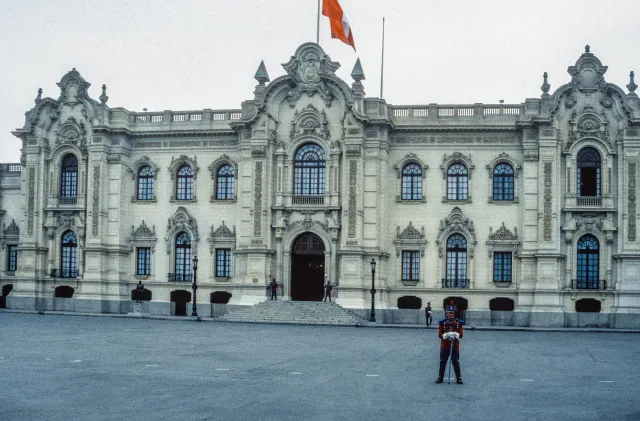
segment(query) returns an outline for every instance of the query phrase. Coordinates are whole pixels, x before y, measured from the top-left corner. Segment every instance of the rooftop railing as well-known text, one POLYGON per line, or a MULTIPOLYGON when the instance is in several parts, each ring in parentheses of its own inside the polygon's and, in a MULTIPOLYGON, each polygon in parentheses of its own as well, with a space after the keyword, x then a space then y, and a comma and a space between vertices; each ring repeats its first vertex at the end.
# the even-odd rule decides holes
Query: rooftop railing
POLYGON ((152 112, 132 113, 134 124, 157 123, 196 123, 205 122, 207 123, 221 121, 229 121, 240 120, 242 115, 241 110, 201 110, 197 111, 176 111, 152 112))
POLYGON ((484 117, 519 116, 524 114, 524 104, 509 104, 487 105, 482 104, 466 105, 448 105, 430 104, 426 105, 389 106, 389 116, 393 119, 418 118, 425 118, 442 119, 462 117, 462 118, 477 117, 484 117))

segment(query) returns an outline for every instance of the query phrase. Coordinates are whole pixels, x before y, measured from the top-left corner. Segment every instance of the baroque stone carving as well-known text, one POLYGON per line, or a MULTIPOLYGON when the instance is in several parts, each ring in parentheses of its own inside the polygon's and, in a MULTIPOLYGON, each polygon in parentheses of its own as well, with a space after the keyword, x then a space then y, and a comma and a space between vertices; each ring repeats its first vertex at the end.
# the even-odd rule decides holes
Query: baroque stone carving
POLYGON ((517 227, 514 227, 514 231, 513 233, 508 229, 506 227, 504 221, 501 227, 493 234, 491 226, 490 229, 489 240, 518 240, 517 231, 517 227))
POLYGON ((349 191, 348 228, 348 234, 349 238, 355 238, 356 236, 357 211, 356 200, 357 174, 357 160, 349 160, 349 191))
POLYGON ((397 226, 396 240, 393 242, 396 246, 396 256, 399 257, 403 249, 419 248, 422 256, 424 256, 424 251, 427 241, 425 238, 424 225, 419 232, 412 224, 411 220, 408 225, 401 233, 400 226, 397 226))
POLYGON ((474 251, 474 247, 477 242, 473 222, 468 218, 467 218, 459 207, 454 207, 448 217, 440 221, 439 232, 436 242, 438 246, 438 253, 441 258, 444 254, 444 249, 446 245, 447 238, 454 233, 459 233, 465 236, 468 242, 468 249, 469 257, 473 257, 474 251))
POLYGON ((3 234, 1 240, 2 249, 4 249, 6 244, 18 244, 20 231, 18 226, 15 222, 15 220, 12 220, 11 224, 7 228, 3 222, 3 228, 2 232, 3 234))
POLYGON ((544 162, 544 201, 543 224, 543 237, 545 241, 551 241, 552 237, 552 162, 544 162))
POLYGON ((306 43, 299 47, 294 56, 292 56, 289 62, 283 65, 284 68, 292 80, 293 86, 287 94, 290 107, 295 107, 296 101, 304 92, 311 96, 317 92, 323 99, 327 107, 331 106, 333 95, 325 83, 324 79, 333 75, 340 65, 338 63, 331 61, 330 57, 326 55, 320 46, 314 43, 306 43))
POLYGON ((636 163, 629 163, 628 166, 628 204, 628 241, 632 242, 636 241, 637 218, 636 201, 636 188, 637 184, 636 175, 636 163))
POLYGON ((212 224, 208 242, 209 242, 210 254, 213 254, 216 246, 220 246, 226 248, 235 249, 236 239, 236 231, 234 226, 232 230, 227 227, 223 220, 222 223, 218 228, 214 230, 214 226, 212 224))
POLYGON ((99 195, 100 183, 100 166, 94 166, 93 179, 93 195, 92 199, 93 203, 92 208, 92 235, 97 236, 99 232, 99 221, 100 199, 99 195))
POLYGON ((86 147, 86 130, 82 121, 78 122, 74 117, 69 117, 67 121, 56 130, 56 140, 55 145, 72 144, 76 145, 83 149, 86 147))
POLYGON ((262 208, 262 178, 263 162, 259 161, 255 163, 254 196, 254 210, 253 214, 254 218, 254 237, 261 237, 262 208))
POLYGON ((314 135, 326 140, 330 138, 330 132, 328 128, 328 122, 324 111, 320 112, 311 104, 300 111, 296 111, 292 122, 291 123, 290 140, 294 140, 300 137, 314 135))
POLYGON ((410 221, 408 226, 400 233, 400 226, 397 227, 397 236, 396 234, 397 239, 421 239, 425 237, 424 231, 424 227, 422 227, 422 232, 418 231, 412 224, 412 221, 410 221))
POLYGON ((447 172, 449 168, 452 164, 459 163, 463 164, 467 168, 468 174, 468 178, 471 179, 472 175, 472 170, 475 168, 473 164, 471 159, 471 155, 466 156, 459 152, 455 152, 449 155, 444 154, 442 163, 440 166, 443 175, 443 179, 447 180, 447 172))
POLYGON ((34 231, 34 223, 35 201, 35 167, 32 166, 28 168, 28 190, 27 213, 27 232, 28 236, 32 236, 34 231))
POLYGON ((487 242, 489 259, 491 258, 494 251, 510 251, 516 254, 520 243, 518 239, 517 231, 517 227, 515 227, 513 232, 506 228, 504 221, 501 227, 497 230, 494 233, 491 226, 487 242))
POLYGON ((129 242, 132 247, 150 247, 155 252, 155 244, 157 241, 155 226, 153 226, 150 230, 143 219, 141 225, 136 229, 132 224, 131 230, 131 234, 129 238, 129 242))
POLYGON ((172 217, 168 219, 165 241, 167 254, 171 254, 172 244, 172 240, 178 232, 185 231, 190 234, 191 238, 194 243, 195 244, 191 247, 197 250, 197 246, 199 239, 197 224, 196 220, 188 212, 184 207, 180 206, 172 217))

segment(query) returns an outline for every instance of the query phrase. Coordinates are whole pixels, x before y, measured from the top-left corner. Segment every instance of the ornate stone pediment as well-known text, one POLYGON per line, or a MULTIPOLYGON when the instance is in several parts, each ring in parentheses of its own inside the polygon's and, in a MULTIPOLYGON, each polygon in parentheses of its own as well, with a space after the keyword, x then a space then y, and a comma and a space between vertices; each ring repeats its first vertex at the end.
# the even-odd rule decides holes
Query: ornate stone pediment
POLYGON ((61 80, 57 85, 60 87, 61 91, 59 102, 70 105, 74 105, 80 101, 80 99, 88 99, 87 89, 92 85, 86 81, 74 67, 73 69, 63 76, 61 80))
POLYGON ((212 225, 208 240, 210 248, 210 252, 212 255, 216 246, 233 249, 235 248, 236 240, 236 231, 234 226, 232 230, 227 227, 223 220, 222 223, 218 228, 214 230, 214 226, 212 225))
POLYGON ((446 245, 447 238, 451 235, 456 233, 464 235, 468 242, 468 249, 469 257, 473 257, 474 247, 477 242, 473 222, 469 218, 465 217, 462 211, 459 207, 454 207, 448 217, 440 221, 439 233, 437 240, 439 257, 442 257, 444 253, 444 249, 446 245))
POLYGON ((404 230, 400 231, 400 226, 397 226, 397 230, 396 239, 394 243, 396 247, 396 255, 399 257, 402 250, 419 248, 423 257, 426 243, 424 228, 423 226, 419 232, 412 224, 411 220, 408 225, 404 230))
POLYGON ((167 229, 167 233, 165 237, 165 241, 167 249, 167 254, 171 253, 172 240, 178 232, 184 231, 190 234, 193 243, 193 247, 197 250, 197 245, 199 238, 196 220, 188 212, 184 207, 180 206, 172 217, 168 219, 167 229))
POLYGON ((290 140, 294 140, 302 136, 307 136, 311 135, 320 137, 325 140, 330 138, 330 132, 328 128, 328 123, 324 111, 320 112, 311 104, 310 104, 301 111, 296 111, 294 117, 290 134, 290 140))
POLYGON ((570 127, 568 140, 569 139, 568 145, 584 137, 593 137, 609 143, 609 132, 607 128, 608 122, 605 117, 604 113, 598 115, 591 106, 586 106, 580 115, 576 116, 575 111, 571 121, 569 121, 570 127))
POLYGON ((422 228, 422 232, 419 231, 413 226, 411 220, 408 226, 400 233, 400 226, 397 227, 397 239, 403 239, 401 240, 410 239, 421 239, 425 237, 424 231, 424 227, 422 228))
POLYGON ((288 63, 282 65, 293 81, 293 86, 287 95, 291 107, 294 107, 297 99, 301 97, 302 93, 306 93, 311 97, 315 92, 319 93, 324 100, 327 107, 330 107, 333 95, 322 79, 334 74, 339 67, 339 63, 331 61, 330 57, 324 52, 320 46, 314 43, 306 43, 299 47, 288 63))
POLYGON ((235 239, 236 237, 235 227, 231 230, 225 225, 224 221, 222 221, 222 225, 215 230, 214 232, 213 227, 212 225, 211 230, 211 236, 215 239, 235 239))
POLYGON ((56 130, 56 145, 73 144, 83 148, 86 146, 86 130, 82 121, 78 122, 74 117, 69 117, 69 119, 56 130))
POLYGON ((513 233, 506 227, 504 221, 501 227, 493 233, 491 226, 490 229, 489 240, 497 241, 514 240, 518 240, 517 231, 517 227, 514 227, 514 231, 513 233))
POLYGON ((143 220, 141 224, 136 230, 132 224, 132 231, 130 236, 129 241, 132 246, 142 247, 143 246, 150 247, 155 251, 155 244, 157 241, 155 226, 150 229, 143 220))
POLYGON ((500 228, 494 232, 491 226, 487 242, 489 259, 494 251, 503 251, 512 252, 514 256, 518 254, 518 247, 520 243, 517 233, 517 227, 514 227, 513 233, 506 227, 504 221, 500 228))
POLYGON ((16 244, 19 242, 19 238, 20 230, 18 226, 13 219, 11 223, 7 228, 3 223, 2 238, 1 245, 3 250, 6 244, 16 244))
POLYGON ((583 92, 591 92, 605 88, 606 84, 603 76, 606 72, 608 67, 602 65, 601 61, 590 52, 590 48, 587 44, 585 48, 585 53, 582 54, 574 66, 570 66, 567 70, 572 77, 571 85, 583 92))

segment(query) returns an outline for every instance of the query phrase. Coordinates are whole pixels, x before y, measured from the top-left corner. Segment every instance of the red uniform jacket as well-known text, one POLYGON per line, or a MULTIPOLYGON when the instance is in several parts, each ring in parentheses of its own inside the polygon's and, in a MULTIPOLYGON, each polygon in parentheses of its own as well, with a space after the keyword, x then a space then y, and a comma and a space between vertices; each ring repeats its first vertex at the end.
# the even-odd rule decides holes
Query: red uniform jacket
MULTIPOLYGON (((439 322, 439 328, 438 335, 441 340, 440 347, 442 349, 449 350, 452 342, 449 340, 443 339, 443 334, 447 332, 458 332, 461 339, 463 336, 463 328, 462 324, 457 319, 452 322, 446 319, 439 322)), ((454 349, 459 349, 459 341, 455 340, 457 341, 453 341, 454 349)))

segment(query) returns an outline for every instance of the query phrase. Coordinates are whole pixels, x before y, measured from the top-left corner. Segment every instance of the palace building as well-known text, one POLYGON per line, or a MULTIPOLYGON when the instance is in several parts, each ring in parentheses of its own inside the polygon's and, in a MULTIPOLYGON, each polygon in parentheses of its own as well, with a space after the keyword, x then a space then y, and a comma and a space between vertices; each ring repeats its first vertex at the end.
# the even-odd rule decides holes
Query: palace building
POLYGON ((577 326, 640 327, 640 242, 637 223, 637 199, 640 158, 640 107, 632 72, 625 90, 604 80, 607 67, 587 48, 568 69, 566 83, 551 93, 545 72, 540 96, 518 104, 422 105, 390 105, 383 99, 365 96, 363 68, 357 60, 348 83, 334 75, 339 66, 316 43, 305 43, 284 66, 284 74, 271 82, 263 62, 257 69, 254 95, 237 109, 141 112, 109 107, 105 85, 98 100, 88 97, 89 84, 74 68, 60 79, 58 98, 38 96, 22 127, 12 133, 22 140, 21 164, 1 164, 1 267, 2 305, 14 309, 108 313, 132 312, 132 294, 140 280, 145 288, 145 309, 151 314, 182 315, 192 298, 191 285, 197 275, 199 314, 208 317, 214 297, 227 297, 229 308, 254 305, 267 299, 267 285, 274 276, 283 300, 321 301, 326 278, 334 283, 334 299, 340 306, 365 315, 372 301, 372 263, 375 259, 375 302, 379 322, 400 321, 407 306, 441 308, 442 301, 454 297, 469 324, 505 323, 520 326, 577 326))

